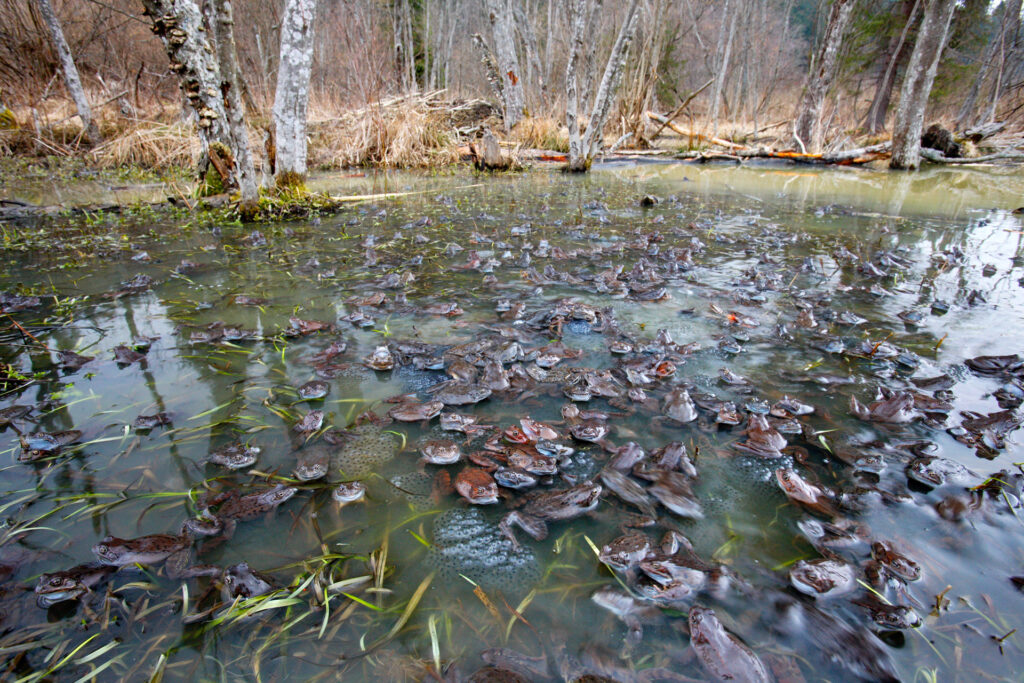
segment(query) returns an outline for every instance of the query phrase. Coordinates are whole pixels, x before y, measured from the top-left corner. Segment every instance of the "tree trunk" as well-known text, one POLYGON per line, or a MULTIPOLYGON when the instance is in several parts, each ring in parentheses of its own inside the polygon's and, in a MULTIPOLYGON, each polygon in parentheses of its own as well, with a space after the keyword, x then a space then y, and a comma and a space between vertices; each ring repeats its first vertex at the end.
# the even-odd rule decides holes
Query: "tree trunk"
POLYGON ((578 73, 582 61, 584 49, 583 37, 586 20, 587 3, 583 0, 569 0, 568 11, 571 28, 571 36, 569 56, 566 69, 566 120, 569 144, 569 171, 583 171, 587 170, 583 160, 582 141, 579 128, 578 113, 579 102, 578 73))
POLYGON ((825 32, 806 85, 803 97, 798 110, 794 133, 809 153, 819 153, 822 148, 824 136, 822 117, 824 102, 835 78, 844 33, 856 0, 834 0, 829 16, 825 32))
POLYGON ((592 108, 585 135, 580 141, 576 111, 579 102, 572 102, 576 99, 576 71, 583 46, 583 13, 580 1, 574 0, 572 4, 573 12, 573 40, 570 65, 567 69, 567 122, 570 132, 570 149, 568 171, 587 171, 601 146, 604 127, 620 80, 627 55, 637 27, 639 0, 632 0, 610 55, 592 108))
POLYGON ((91 109, 80 79, 79 74, 69 47, 58 19, 52 7, 50 0, 37 0, 37 5, 47 25, 54 48, 58 55, 61 63, 65 85, 76 106, 77 112, 82 122, 85 139, 91 144, 96 145, 101 141, 101 136, 91 113, 91 109))
POLYGON ((306 128, 313 43, 313 25, 316 0, 286 0, 281 29, 279 66, 273 111, 276 143, 276 173, 275 184, 279 187, 303 186, 307 168, 306 128))
POLYGON ((221 80, 214 50, 207 39, 199 6, 194 0, 142 0, 146 15, 152 20, 152 30, 162 41, 170 61, 170 70, 178 75, 182 90, 197 118, 198 132, 202 149, 199 165, 200 179, 204 176, 208 165, 210 144, 214 142, 230 145, 231 137, 228 131, 226 117, 220 88, 221 80))
POLYGON ((248 136, 241 90, 241 80, 237 56, 231 0, 212 0, 216 29, 216 46, 221 78, 221 90, 237 171, 237 177, 239 188, 243 202, 250 202, 257 199, 257 189, 256 176, 248 136))
POLYGON ((905 58, 908 52, 906 39, 916 17, 921 0, 916 0, 912 3, 908 0, 903 0, 900 5, 901 9, 900 15, 904 17, 904 26, 898 38, 893 37, 886 52, 888 56, 885 72, 878 84, 866 118, 866 126, 869 132, 877 133, 885 128, 885 120, 896 78, 896 73, 898 66, 905 58))
POLYGON ((719 106, 722 96, 731 56, 731 49, 735 31, 736 21, 736 12, 732 10, 730 0, 725 0, 719 40, 721 59, 716 59, 715 70, 715 83, 713 87, 711 117, 712 134, 717 136, 718 130, 719 106))
MULTIPOLYGON (((526 51, 526 59, 532 73, 536 74, 537 83, 534 92, 542 94, 546 93, 546 84, 539 56, 539 51, 536 36, 531 23, 517 0, 513 0, 515 3, 514 12, 516 20, 516 29, 520 36, 526 51)), ((531 79, 527 78, 527 85, 532 85, 531 79)))
POLYGON ((491 27, 497 64, 502 82, 502 90, 504 97, 504 126, 507 133, 522 119, 524 107, 524 97, 521 76, 514 38, 512 13, 509 4, 510 0, 485 0, 491 27))
POLYGON ((925 6, 917 39, 906 70, 894 123, 893 146, 890 167, 896 169, 916 169, 920 162, 920 141, 926 107, 942 53, 957 0, 928 0, 925 6))

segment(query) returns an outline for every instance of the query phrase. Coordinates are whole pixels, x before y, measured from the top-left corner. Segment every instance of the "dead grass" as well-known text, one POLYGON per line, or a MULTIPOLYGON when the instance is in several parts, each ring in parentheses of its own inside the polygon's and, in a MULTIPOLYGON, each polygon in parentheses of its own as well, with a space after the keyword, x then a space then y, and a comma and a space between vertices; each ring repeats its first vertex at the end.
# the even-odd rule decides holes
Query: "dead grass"
POLYGON ((526 148, 556 151, 564 153, 568 153, 568 132, 563 123, 554 118, 545 116, 537 117, 530 116, 523 119, 510 134, 511 140, 526 148))
POLYGON ((432 94, 396 97, 330 118, 313 119, 310 123, 310 166, 325 168, 364 166, 388 168, 430 168, 454 163, 459 160, 458 134, 452 123, 452 108, 432 94))

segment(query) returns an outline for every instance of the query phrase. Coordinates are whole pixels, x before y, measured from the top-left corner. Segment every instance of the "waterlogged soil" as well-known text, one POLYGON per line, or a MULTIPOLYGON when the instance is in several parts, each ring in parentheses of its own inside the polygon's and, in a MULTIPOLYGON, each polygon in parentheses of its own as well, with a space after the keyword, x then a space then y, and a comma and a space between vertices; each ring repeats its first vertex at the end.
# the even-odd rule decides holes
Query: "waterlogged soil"
POLYGON ((1024 178, 1010 171, 885 172, 645 165, 602 168, 583 178, 543 172, 498 178, 407 175, 317 179, 318 186, 335 194, 406 193, 303 222, 248 227, 201 217, 144 212, 6 227, 3 249, 0 423, 0 658, 6 679, 217 680, 577 680, 1017 680, 1023 662, 1024 519, 1018 406, 1023 398, 1024 232, 1014 210, 1024 178))

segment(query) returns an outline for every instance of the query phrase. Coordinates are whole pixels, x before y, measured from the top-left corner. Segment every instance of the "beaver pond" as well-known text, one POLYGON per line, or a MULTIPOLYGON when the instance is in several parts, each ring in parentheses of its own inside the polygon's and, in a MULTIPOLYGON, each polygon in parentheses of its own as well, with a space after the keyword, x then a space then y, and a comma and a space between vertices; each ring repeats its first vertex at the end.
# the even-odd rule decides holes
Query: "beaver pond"
POLYGON ((588 175, 322 177, 315 186, 336 194, 402 193, 303 221, 247 226, 191 213, 139 210, 3 224, 0 335, 0 658, 3 680, 613 680, 617 681, 1018 680, 1024 661, 1024 462, 1019 434, 1024 396, 1024 229, 1014 210, 1024 193, 1024 176, 1008 170, 921 172, 643 164, 603 167, 588 175))

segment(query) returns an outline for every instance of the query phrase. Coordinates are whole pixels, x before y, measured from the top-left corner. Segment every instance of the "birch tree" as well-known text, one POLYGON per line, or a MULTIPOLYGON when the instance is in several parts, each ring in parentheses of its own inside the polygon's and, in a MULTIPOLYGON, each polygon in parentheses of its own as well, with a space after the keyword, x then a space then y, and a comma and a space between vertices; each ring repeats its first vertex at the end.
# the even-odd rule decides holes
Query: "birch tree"
POLYGON ((221 77, 215 51, 207 38, 200 9, 195 0, 142 0, 146 16, 151 19, 153 32, 161 39, 170 62, 170 70, 178 76, 181 87, 195 115, 202 152, 199 164, 199 175, 204 178, 211 162, 211 146, 217 142, 230 148, 231 140, 221 90, 221 77))
POLYGON ((37 6, 48 28, 54 48, 60 59, 65 85, 75 104, 79 117, 82 122, 85 139, 91 144, 98 144, 101 140, 101 135, 92 115, 90 106, 80 79, 79 73, 59 21, 52 7, 50 0, 37 0, 37 6))
POLYGON ((215 40, 221 78, 221 90, 228 128, 237 169, 237 180, 243 202, 251 202, 257 199, 257 188, 255 171, 250 147, 241 94, 241 82, 234 33, 234 24, 231 0, 212 0, 211 4, 214 14, 216 35, 215 40))
POLYGON ((835 79, 843 37, 856 0, 834 0, 829 16, 825 32, 810 73, 798 111, 794 130, 797 140, 811 153, 818 153, 822 150, 824 135, 822 120, 823 109, 826 97, 835 79))
POLYGON ((566 120, 569 133, 569 158, 567 170, 575 172, 587 171, 601 146, 604 126, 623 72, 626 58, 637 27, 639 0, 631 0, 616 40, 608 59, 605 70, 592 107, 585 134, 581 136, 578 118, 579 97, 577 73, 581 62, 584 48, 585 2, 581 0, 570 0, 570 11, 572 34, 570 55, 566 73, 566 120))
POLYGON ((901 17, 903 21, 903 27, 899 35, 891 38, 885 53, 888 57, 886 61, 886 68, 878 84, 866 118, 866 127, 870 133, 877 133, 884 129, 886 115, 889 105, 899 63, 904 60, 907 53, 907 36, 914 23, 921 0, 902 0, 899 5, 893 17, 901 17))
POLYGON ((948 33, 951 19, 958 0, 927 0, 923 12, 922 21, 914 48, 907 66, 895 119, 890 167, 896 169, 917 169, 920 163, 920 141, 926 107, 948 33))
POLYGON ((486 6, 492 31, 494 48, 503 96, 505 130, 509 131, 522 119, 524 108, 524 99, 523 86, 513 31, 513 15, 510 5, 511 0, 486 0, 486 6))
POLYGON ((315 0, 286 0, 281 29, 279 66, 273 111, 276 143, 276 167, 275 184, 280 188, 303 187, 307 168, 306 127, 313 48, 313 25, 315 13, 315 0))

